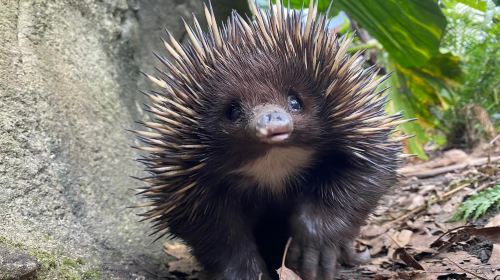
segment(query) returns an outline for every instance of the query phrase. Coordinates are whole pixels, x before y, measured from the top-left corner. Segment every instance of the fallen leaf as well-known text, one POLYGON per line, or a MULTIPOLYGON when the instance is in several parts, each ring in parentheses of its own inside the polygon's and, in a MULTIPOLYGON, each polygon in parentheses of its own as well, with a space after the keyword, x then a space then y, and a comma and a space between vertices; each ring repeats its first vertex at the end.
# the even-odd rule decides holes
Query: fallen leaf
POLYGON ((301 278, 290 269, 284 266, 283 266, 276 270, 279 276, 280 276, 279 279, 282 280, 302 280, 301 278))
POLYGON ((419 189, 418 193, 421 195, 426 195, 428 193, 432 192, 436 189, 436 185, 432 184, 433 185, 427 185, 419 187, 419 189))
POLYGON ((403 230, 399 232, 398 232, 394 235, 392 237, 397 244, 397 247, 403 247, 407 245, 410 241, 413 234, 413 232, 409 230, 403 230))
POLYGON ((405 249, 406 248, 397 248, 394 253, 396 257, 397 257, 403 261, 409 266, 415 269, 420 270, 424 270, 424 268, 409 254, 407 252, 405 249))
POLYGON ((384 257, 373 258, 370 260, 370 264, 375 265, 381 265, 385 263, 390 263, 390 261, 388 257, 386 256, 382 256, 384 257))
POLYGON ((438 204, 433 204, 432 206, 428 208, 427 213, 430 214, 438 214, 442 212, 443 210, 443 208, 438 204))
POLYGON ((186 245, 179 242, 174 242, 168 241, 170 242, 166 242, 163 244, 163 248, 165 253, 178 259, 189 257, 190 255, 188 247, 186 245))
POLYGON ((487 227, 491 227, 500 226, 500 214, 497 214, 497 215, 490 219, 488 223, 484 226, 487 227))
POLYGON ((193 258, 187 259, 181 259, 174 261, 172 261, 167 263, 168 269, 170 272, 176 272, 188 275, 192 274, 195 271, 199 271, 199 270, 196 263, 193 258))
POLYGON ((463 231, 469 234, 483 237, 493 242, 494 243, 500 244, 500 226, 496 226, 494 227, 474 228, 466 228, 461 231, 463 231))
POLYGON ((409 243, 410 246, 415 247, 429 247, 435 237, 431 235, 427 234, 413 234, 409 243))
POLYGON ((406 223, 409 228, 412 229, 419 231, 425 231, 426 223, 424 221, 420 220, 417 220, 413 221, 407 221, 406 223))
POLYGON ((456 149, 452 149, 447 151, 440 157, 433 159, 421 164, 415 165, 406 166, 400 169, 400 172, 409 176, 416 172, 420 172, 425 170, 429 170, 458 163, 462 163, 469 160, 469 157, 464 151, 456 149))
MULTIPOLYGON (((488 261, 489 264, 499 264, 500 262, 500 245, 496 244, 493 244, 493 247, 491 251, 491 255, 489 260, 488 261)), ((490 219, 490 220, 486 225, 486 227, 493 227, 500 226, 500 214, 499 214, 494 217, 490 219)))
POLYGON ((488 262, 490 264, 496 264, 496 265, 500 264, 500 245, 496 244, 493 244, 492 252, 490 258, 488 262))
POLYGON ((378 236, 386 232, 387 230, 381 226, 373 224, 365 226, 364 225, 361 229, 361 234, 360 234, 362 238, 369 238, 378 236))
POLYGON ((415 196, 411 197, 411 201, 407 208, 408 210, 412 210, 416 209, 425 205, 426 201, 424 197, 425 196, 419 195, 413 195, 415 196))
MULTIPOLYGON (((473 273, 486 279, 494 279, 496 268, 489 265, 482 264, 478 258, 463 251, 458 251, 454 252, 444 252, 432 259, 421 260, 420 263, 428 273, 428 275, 433 275, 434 278, 428 278, 431 279, 470 279, 473 273), (468 278, 447 278, 443 275, 447 275, 451 271, 458 273, 466 273, 468 278)), ((473 277, 471 278, 475 279, 477 278, 473 277)))
POLYGON ((188 248, 185 244, 178 242, 173 241, 168 241, 163 244, 163 249, 166 254, 177 259, 166 263, 169 271, 174 274, 191 275, 197 271, 202 271, 198 264, 194 258, 189 252, 188 248))
POLYGON ((370 247, 370 252, 371 256, 376 256, 390 246, 393 242, 389 237, 388 235, 389 233, 385 234, 383 234, 371 239, 358 239, 358 243, 359 242, 370 247))

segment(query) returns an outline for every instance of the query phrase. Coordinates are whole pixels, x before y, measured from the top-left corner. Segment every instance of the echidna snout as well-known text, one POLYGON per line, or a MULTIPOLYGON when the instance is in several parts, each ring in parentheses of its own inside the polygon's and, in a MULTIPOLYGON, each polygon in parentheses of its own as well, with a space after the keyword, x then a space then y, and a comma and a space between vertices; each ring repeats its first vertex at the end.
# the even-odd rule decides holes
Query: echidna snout
POLYGON ((256 132, 256 135, 258 139, 264 142, 271 143, 279 143, 284 141, 290 136, 293 131, 293 118, 289 113, 278 106, 272 105, 267 105, 259 107, 255 111, 254 121, 252 121, 252 125, 256 132))

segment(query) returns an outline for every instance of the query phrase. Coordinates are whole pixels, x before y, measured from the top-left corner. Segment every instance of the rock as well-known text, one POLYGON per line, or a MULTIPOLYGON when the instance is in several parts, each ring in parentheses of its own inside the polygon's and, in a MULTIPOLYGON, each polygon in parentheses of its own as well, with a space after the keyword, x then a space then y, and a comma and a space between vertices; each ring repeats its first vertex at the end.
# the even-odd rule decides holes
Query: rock
POLYGON ((19 279, 28 277, 33 275, 40 265, 34 258, 26 254, 16 251, 10 250, 4 247, 0 247, 0 279, 19 279))
POLYGON ((33 1, 0 1, 0 247, 20 248, 36 258, 41 264, 36 276, 42 279, 116 279, 157 278, 168 274, 164 264, 168 261, 162 251, 160 242, 153 244, 148 224, 138 223, 140 210, 127 208, 139 202, 132 189, 142 185, 128 176, 141 174, 141 167, 132 160, 138 156, 129 147, 134 141, 126 129, 134 128, 134 120, 141 119, 143 99, 138 89, 149 89, 142 81, 140 70, 151 73, 157 64, 152 54, 153 50, 164 53, 160 38, 164 26, 181 39, 184 33, 181 17, 202 13, 202 1, 155 0, 150 1, 122 0, 89 0, 77 1, 47 0, 33 1))

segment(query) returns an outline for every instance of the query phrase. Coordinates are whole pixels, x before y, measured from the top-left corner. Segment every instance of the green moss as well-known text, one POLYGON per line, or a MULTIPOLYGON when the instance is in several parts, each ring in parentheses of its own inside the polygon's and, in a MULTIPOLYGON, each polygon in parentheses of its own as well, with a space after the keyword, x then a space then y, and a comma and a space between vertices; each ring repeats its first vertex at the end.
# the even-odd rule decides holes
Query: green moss
POLYGON ((5 245, 16 248, 23 248, 23 247, 22 243, 12 241, 12 240, 5 238, 7 237, 1 236, 0 237, 0 244, 5 245))
POLYGON ((83 273, 82 275, 83 279, 87 280, 102 279, 102 274, 100 270, 96 270, 97 269, 93 270, 89 270, 83 273))
POLYGON ((45 241, 49 241, 50 240, 50 236, 48 234, 44 234, 43 237, 43 238, 45 241))
POLYGON ((31 250, 30 249, 29 254, 34 257, 41 263, 43 268, 50 269, 56 268, 57 266, 57 257, 48 252, 39 250, 31 250))
POLYGON ((100 279, 100 270, 85 267, 85 261, 81 258, 69 258, 65 256, 51 254, 45 251, 34 251, 30 253, 42 263, 42 268, 37 275, 37 279, 66 279, 70 280, 87 279, 100 279))
POLYGON ((63 265, 75 268, 77 268, 79 265, 76 260, 65 258, 64 260, 63 258, 63 262, 62 260, 63 265))
MULTIPOLYGON (((34 248, 27 248, 27 246, 21 243, 15 242, 3 236, 0 236, 0 245, 14 248, 21 251, 28 252, 28 254, 34 257, 41 265, 40 269, 37 271, 35 276, 29 279, 62 279, 73 280, 86 279, 91 280, 98 279, 102 279, 102 274, 100 269, 97 269, 86 264, 85 260, 81 257, 73 258, 68 257, 60 253, 34 248)), ((0 280, 6 277, 0 273, 0 280)), ((44 236, 44 239, 49 239, 49 236, 44 236)))

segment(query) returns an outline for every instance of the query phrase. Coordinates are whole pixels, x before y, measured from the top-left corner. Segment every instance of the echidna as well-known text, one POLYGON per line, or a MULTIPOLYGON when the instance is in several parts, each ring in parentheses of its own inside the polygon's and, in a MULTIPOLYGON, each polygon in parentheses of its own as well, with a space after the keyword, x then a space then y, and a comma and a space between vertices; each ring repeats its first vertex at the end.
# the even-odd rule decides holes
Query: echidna
POLYGON ((266 11, 260 9, 250 0, 250 7, 256 18, 247 21, 234 11, 226 25, 218 26, 212 9, 205 7, 209 31, 204 33, 195 17, 193 26, 185 25, 190 42, 182 46, 170 35, 165 45, 173 60, 158 56, 169 72, 148 77, 162 90, 148 93, 151 103, 148 107, 152 120, 142 122, 148 130, 136 132, 145 146, 139 148, 148 154, 140 160, 151 175, 142 179, 149 185, 141 192, 150 202, 151 209, 143 215, 154 223, 155 233, 171 235, 183 239, 192 249, 193 254, 213 279, 260 279, 275 278, 287 240, 293 238, 285 261, 304 279, 333 279, 337 263, 354 262, 356 256, 351 246, 360 228, 389 186, 395 183, 400 149, 400 139, 391 139, 390 135, 401 121, 401 114, 388 115, 383 111, 386 100, 383 90, 376 89, 386 77, 378 77, 376 67, 364 68, 361 53, 347 54, 352 37, 337 38, 327 27, 327 18, 323 15, 317 15, 315 1, 311 1, 306 21, 301 20, 303 12, 285 9, 279 0, 266 11))

